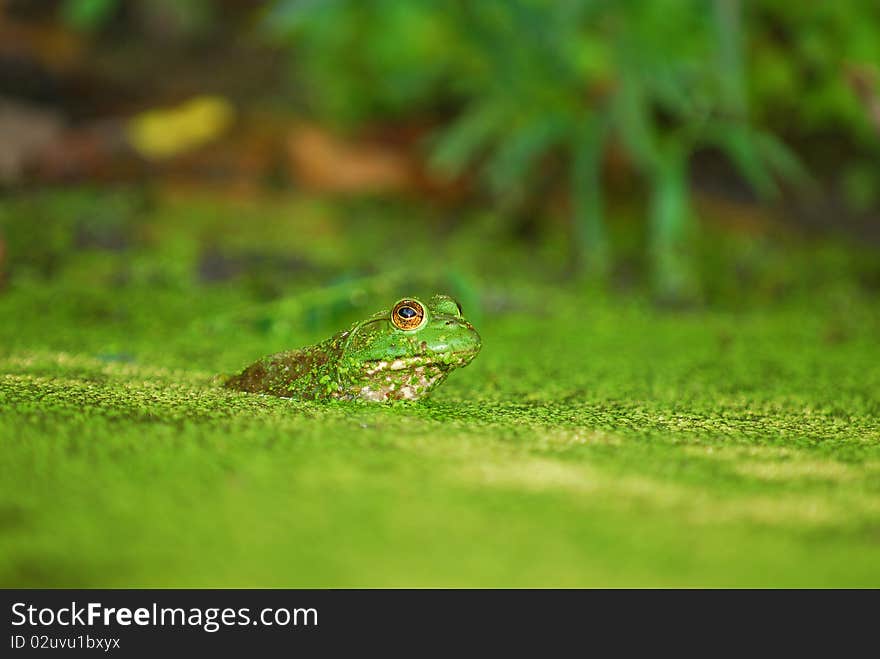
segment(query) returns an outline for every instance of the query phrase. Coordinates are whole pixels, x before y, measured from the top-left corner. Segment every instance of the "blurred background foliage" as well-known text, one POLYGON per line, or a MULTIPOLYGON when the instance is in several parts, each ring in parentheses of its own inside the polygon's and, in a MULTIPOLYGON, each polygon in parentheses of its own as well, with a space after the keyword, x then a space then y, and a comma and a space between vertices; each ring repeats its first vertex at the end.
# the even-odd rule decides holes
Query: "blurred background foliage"
MULTIPOLYGON (((473 3, 418 0, 274 0, 268 3, 243 0, 66 0, 35 3, 7 0, 0 5, 7 37, 0 62, 6 74, 0 97, 48 114, 38 131, 34 120, 17 120, 43 137, 5 167, 8 191, 35 183, 196 181, 229 189, 244 180, 261 195, 289 191, 350 200, 379 198, 409 204, 405 213, 453 215, 458 230, 485 209, 500 233, 547 252, 554 271, 607 286, 636 277, 660 301, 676 304, 708 302, 738 276, 726 245, 744 262, 766 269, 768 243, 787 251, 792 236, 841 236, 861 245, 876 245, 880 229, 880 5, 870 0, 794 4, 780 0, 563 0, 514 0, 473 3)), ((21 126, 7 121, 8 133, 22 135, 21 126)), ((8 229, 10 249, 16 249, 16 229, 8 229)), ((47 226, 46 246, 60 241, 47 226)))
POLYGON ((339 1, 318 3, 278 0, 266 21, 275 36, 296 51, 296 69, 305 83, 308 104, 317 114, 348 124, 425 112, 437 114, 438 129, 431 140, 432 164, 442 173, 457 174, 473 164, 503 208, 553 184, 565 187, 571 208, 574 254, 590 268, 604 272, 609 259, 602 190, 609 159, 623 162, 647 196, 645 213, 656 286, 663 295, 689 294, 688 243, 692 223, 690 167, 697 152, 714 150, 727 159, 755 193, 765 198, 778 192, 778 183, 804 182, 801 158, 781 138, 796 145, 826 131, 848 143, 852 153, 833 165, 842 168, 847 205, 868 207, 878 183, 876 163, 879 124, 864 96, 876 103, 880 13, 877 4, 861 0, 793 6, 785 2, 740 3, 736 0, 656 0, 633 2, 515 0, 510 2, 464 3, 339 1))

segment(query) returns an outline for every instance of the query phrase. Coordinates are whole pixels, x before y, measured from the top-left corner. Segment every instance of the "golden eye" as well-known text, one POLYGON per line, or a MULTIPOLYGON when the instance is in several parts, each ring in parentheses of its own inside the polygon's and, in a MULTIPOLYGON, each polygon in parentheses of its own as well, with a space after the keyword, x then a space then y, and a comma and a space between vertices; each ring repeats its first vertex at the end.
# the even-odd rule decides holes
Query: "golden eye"
POLYGON ((411 330, 419 328, 425 319, 425 310, 421 303, 411 299, 404 299, 397 303, 392 310, 391 315, 392 323, 398 328, 402 330, 411 330))

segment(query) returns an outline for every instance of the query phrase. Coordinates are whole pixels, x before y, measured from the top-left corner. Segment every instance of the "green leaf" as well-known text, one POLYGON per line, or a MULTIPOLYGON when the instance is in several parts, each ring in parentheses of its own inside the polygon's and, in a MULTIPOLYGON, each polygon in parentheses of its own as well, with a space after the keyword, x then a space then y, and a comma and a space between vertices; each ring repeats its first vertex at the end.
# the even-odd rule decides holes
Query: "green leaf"
POLYGON ((754 136, 757 148, 762 157, 773 171, 784 179, 797 184, 805 184, 810 182, 811 178, 809 173, 794 151, 778 138, 772 134, 764 131, 755 131, 754 136))
POLYGON ((500 126, 501 113, 498 106, 490 103, 478 105, 467 111, 447 129, 440 134, 430 158, 429 165, 436 173, 448 176, 454 176, 460 173, 488 143, 500 126))
POLYGON ((487 173, 491 187, 497 193, 504 194, 513 188, 521 188, 526 181, 530 170, 536 159, 545 154, 552 146, 563 138, 565 126, 559 119, 548 117, 537 119, 530 119, 504 137, 487 165, 487 173))
POLYGON ((651 116, 651 109, 639 80, 631 75, 622 81, 621 88, 612 101, 610 114, 616 126, 616 132, 635 160, 644 168, 650 171, 656 167, 660 158, 658 147, 658 140, 651 116))
POLYGON ((768 166, 757 147, 755 132, 746 126, 737 122, 720 122, 706 130, 707 141, 718 146, 731 161, 758 194, 762 196, 774 196, 778 191, 776 183, 768 166))
POLYGON ((61 9, 62 21, 68 26, 74 29, 84 31, 92 31, 100 27, 119 6, 118 0, 66 0, 61 9))

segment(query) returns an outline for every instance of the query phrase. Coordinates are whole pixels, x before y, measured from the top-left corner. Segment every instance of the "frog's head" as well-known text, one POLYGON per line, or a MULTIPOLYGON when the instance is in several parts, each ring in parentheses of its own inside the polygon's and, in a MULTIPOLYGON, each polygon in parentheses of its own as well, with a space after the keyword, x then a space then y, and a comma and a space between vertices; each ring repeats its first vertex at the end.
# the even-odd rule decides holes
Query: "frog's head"
POLYGON ((400 299, 391 309, 380 312, 354 326, 343 338, 345 342, 340 367, 340 374, 353 395, 372 401, 420 398, 440 383, 453 369, 465 366, 478 354, 482 341, 474 327, 463 318, 461 306, 450 296, 436 294, 425 303, 414 297, 400 299))

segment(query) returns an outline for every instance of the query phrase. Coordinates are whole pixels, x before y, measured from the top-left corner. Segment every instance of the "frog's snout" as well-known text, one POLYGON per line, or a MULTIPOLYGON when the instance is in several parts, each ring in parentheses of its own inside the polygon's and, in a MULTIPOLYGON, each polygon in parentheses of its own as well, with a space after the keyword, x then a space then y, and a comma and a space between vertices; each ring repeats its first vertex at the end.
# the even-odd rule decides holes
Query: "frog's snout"
POLYGON ((469 323, 465 323, 468 330, 467 336, 466 350, 470 355, 468 361, 472 360, 480 350, 482 345, 481 337, 475 328, 469 323))
POLYGON ((430 342, 425 347, 428 354, 432 353, 454 359, 457 367, 466 365, 479 353, 481 346, 481 337, 475 328, 467 321, 456 319, 449 319, 444 324, 444 328, 448 327, 449 331, 442 334, 436 341, 430 342))

